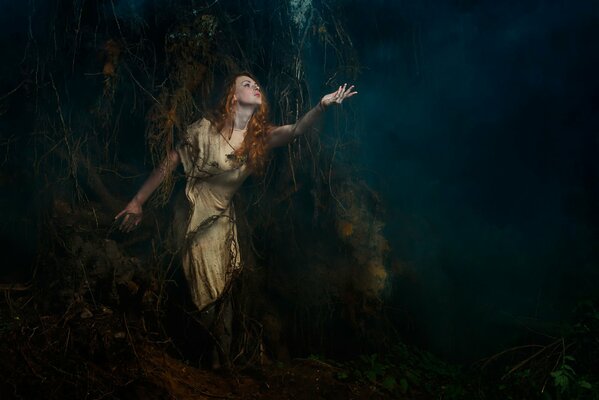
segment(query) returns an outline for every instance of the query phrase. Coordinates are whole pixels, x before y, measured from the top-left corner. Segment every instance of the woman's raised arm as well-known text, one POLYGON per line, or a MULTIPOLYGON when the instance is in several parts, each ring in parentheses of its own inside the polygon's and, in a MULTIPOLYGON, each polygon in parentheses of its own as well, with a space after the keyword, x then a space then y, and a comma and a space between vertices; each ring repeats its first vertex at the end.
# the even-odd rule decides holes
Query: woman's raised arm
POLYGON ((142 218, 142 206, 160 184, 164 181, 165 177, 173 171, 180 162, 180 157, 177 151, 171 150, 161 164, 155 168, 136 194, 123 210, 115 216, 115 220, 124 216, 119 228, 121 231, 128 232, 138 226, 142 218))
POLYGON ((337 89, 338 90, 324 96, 315 107, 310 110, 293 125, 285 125, 274 128, 269 132, 267 146, 271 148, 282 146, 287 144, 296 136, 303 134, 313 127, 320 118, 323 112, 330 106, 336 104, 341 104, 346 99, 351 97, 358 92, 353 90, 355 86, 352 85, 348 87, 346 83, 337 89))

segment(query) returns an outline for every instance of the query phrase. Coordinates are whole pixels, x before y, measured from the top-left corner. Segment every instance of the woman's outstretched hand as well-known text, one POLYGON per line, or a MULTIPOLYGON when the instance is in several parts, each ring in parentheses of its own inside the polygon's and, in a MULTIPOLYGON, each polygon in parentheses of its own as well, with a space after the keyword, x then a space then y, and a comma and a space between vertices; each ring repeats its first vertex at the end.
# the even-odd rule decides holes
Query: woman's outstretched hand
POLYGON ((115 216, 115 220, 121 217, 124 217, 119 227, 120 230, 124 232, 130 232, 138 226, 141 221, 142 217, 142 206, 138 201, 134 199, 129 202, 125 208, 120 213, 115 216))
POLYGON ((348 87, 346 83, 341 86, 334 92, 326 95, 322 98, 320 102, 325 108, 333 104, 341 104, 344 100, 353 96, 359 92, 353 91, 354 85, 348 87))

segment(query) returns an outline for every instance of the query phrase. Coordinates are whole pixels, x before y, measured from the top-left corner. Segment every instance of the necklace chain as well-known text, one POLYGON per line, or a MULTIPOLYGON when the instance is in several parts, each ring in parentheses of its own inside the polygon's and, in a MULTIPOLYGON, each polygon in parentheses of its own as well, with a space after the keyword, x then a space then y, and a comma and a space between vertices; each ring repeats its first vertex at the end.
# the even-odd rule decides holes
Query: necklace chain
MULTIPOLYGON (((237 151, 231 144, 229 140, 223 134, 221 130, 220 134, 226 142, 228 145, 233 151, 233 153, 230 153, 226 155, 227 159, 237 163, 240 164, 244 163, 247 159, 247 155, 245 155, 239 156, 234 153, 237 151)), ((235 129, 234 127, 233 131, 240 131, 242 132, 247 130, 245 129, 235 129)))
MULTIPOLYGON (((235 151, 237 150, 231 145, 230 140, 232 138, 232 134, 231 133, 231 138, 229 139, 226 138, 225 135, 224 136, 221 130, 220 134, 229 146, 230 147, 235 151)), ((247 130, 247 128, 245 129, 238 129, 234 128, 233 131, 243 132, 247 130)))

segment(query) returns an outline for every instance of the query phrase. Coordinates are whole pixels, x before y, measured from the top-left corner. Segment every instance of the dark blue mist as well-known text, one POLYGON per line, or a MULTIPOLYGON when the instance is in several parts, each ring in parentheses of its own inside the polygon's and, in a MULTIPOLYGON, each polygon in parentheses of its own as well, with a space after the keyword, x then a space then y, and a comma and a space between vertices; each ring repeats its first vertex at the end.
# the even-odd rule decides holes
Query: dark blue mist
POLYGON ((410 315, 405 323, 417 326, 415 334, 446 355, 468 359, 485 355, 520 338, 527 329, 550 331, 548 324, 562 320, 578 298, 592 295, 597 281, 597 221, 599 202, 598 123, 599 87, 598 2, 531 1, 527 2, 443 1, 405 2, 373 1, 348 3, 343 17, 354 29, 352 36, 363 66, 356 107, 367 127, 361 135, 361 161, 371 184, 384 194, 388 210, 387 233, 395 257, 407 268, 407 277, 390 286, 393 302, 410 315))

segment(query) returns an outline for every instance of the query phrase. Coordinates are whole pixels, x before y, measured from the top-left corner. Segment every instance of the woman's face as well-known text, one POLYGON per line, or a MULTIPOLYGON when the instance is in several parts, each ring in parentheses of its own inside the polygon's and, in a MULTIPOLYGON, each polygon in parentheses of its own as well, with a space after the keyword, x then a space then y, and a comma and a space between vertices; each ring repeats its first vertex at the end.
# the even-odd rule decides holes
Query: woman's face
POLYGON ((243 75, 236 78, 235 83, 235 98, 240 105, 254 105, 259 106, 262 102, 262 94, 259 87, 255 81, 251 78, 247 76, 243 75))

